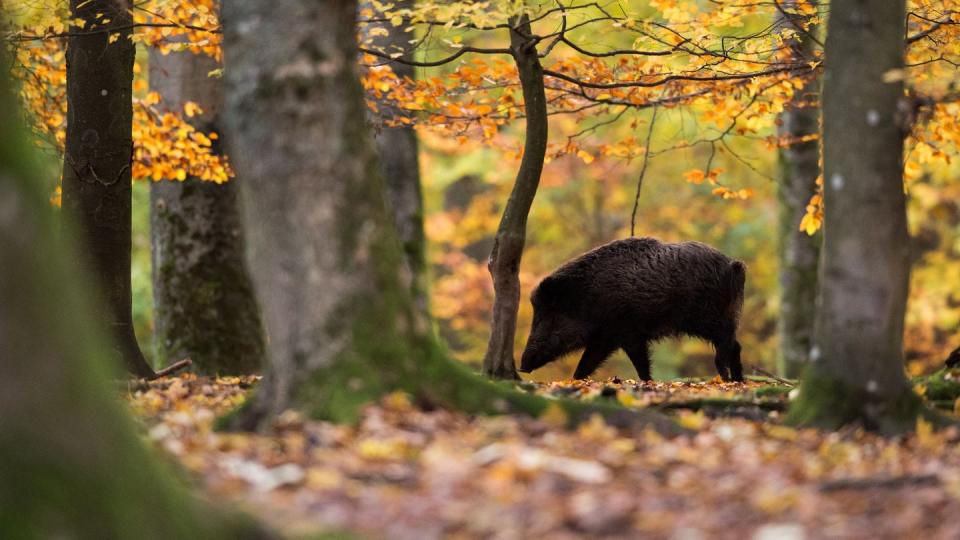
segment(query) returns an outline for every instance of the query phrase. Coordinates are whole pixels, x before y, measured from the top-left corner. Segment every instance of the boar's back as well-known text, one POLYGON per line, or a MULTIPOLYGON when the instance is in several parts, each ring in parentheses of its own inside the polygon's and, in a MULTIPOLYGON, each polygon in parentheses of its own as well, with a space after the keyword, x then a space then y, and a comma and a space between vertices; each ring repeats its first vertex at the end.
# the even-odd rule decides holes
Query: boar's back
POLYGON ((698 242, 664 243, 652 238, 629 238, 608 243, 567 262, 542 281, 532 295, 534 309, 559 309, 574 316, 598 324, 616 324, 647 325, 653 334, 685 332, 698 325, 699 321, 720 319, 739 312, 744 280, 743 265, 709 246, 698 242))

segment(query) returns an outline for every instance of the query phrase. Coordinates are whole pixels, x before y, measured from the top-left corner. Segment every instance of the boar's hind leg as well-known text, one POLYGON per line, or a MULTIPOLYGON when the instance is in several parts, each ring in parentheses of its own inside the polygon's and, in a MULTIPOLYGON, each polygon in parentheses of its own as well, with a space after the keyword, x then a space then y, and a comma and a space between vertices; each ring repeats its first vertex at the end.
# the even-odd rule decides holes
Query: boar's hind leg
POLYGON ((651 366, 649 346, 645 340, 633 343, 625 343, 623 347, 630 359, 637 372, 639 379, 645 381, 651 380, 651 366))
POLYGON ((611 346, 608 342, 601 340, 591 340, 588 344, 579 362, 574 374, 574 379, 585 379, 595 371, 609 356, 616 348, 616 346, 611 346))

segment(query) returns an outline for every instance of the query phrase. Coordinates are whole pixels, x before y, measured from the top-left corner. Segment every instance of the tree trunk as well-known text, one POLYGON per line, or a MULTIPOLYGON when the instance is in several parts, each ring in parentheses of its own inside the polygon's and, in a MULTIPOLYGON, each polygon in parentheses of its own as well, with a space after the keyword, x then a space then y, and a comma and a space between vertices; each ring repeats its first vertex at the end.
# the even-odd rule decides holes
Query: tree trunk
MULTIPOLYGON (((548 409, 548 401, 489 381, 442 356, 425 317, 414 307, 410 292, 410 280, 393 219, 388 212, 380 166, 366 125, 363 92, 356 75, 355 2, 291 0, 280 3, 250 0, 227 2, 223 9, 227 74, 227 120, 231 130, 230 145, 242 182, 252 275, 265 315, 271 365, 255 397, 226 424, 246 429, 267 427, 273 417, 292 405, 312 416, 341 421, 356 420, 361 406, 394 390, 408 391, 420 402, 478 413, 522 412, 537 415, 548 409)), ((659 415, 567 401, 558 403, 574 422, 600 411, 612 418, 627 415, 634 424, 652 424, 667 431, 676 427, 659 415)))
MULTIPOLYGON (((185 181, 167 180, 151 183, 151 234, 156 331, 158 356, 167 363, 190 357, 199 371, 207 373, 249 373, 258 371, 263 364, 264 344, 261 320, 244 257, 244 245, 236 179, 221 184, 188 177, 185 181)), ((197 102, 204 112, 192 120, 198 129, 220 133, 218 118, 223 97, 222 80, 207 76, 219 64, 211 58, 186 51, 162 55, 154 50, 150 62, 150 85, 171 109, 180 109, 186 101, 197 102)), ((214 150, 219 150, 220 138, 214 141, 214 150)))
POLYGON ((110 0, 70 0, 71 18, 87 21, 83 28, 72 26, 66 52, 68 113, 62 186, 62 206, 66 222, 76 223, 82 248, 76 251, 95 277, 100 299, 98 311, 112 330, 119 354, 130 373, 143 377, 152 377, 153 371, 144 358, 135 338, 132 321, 131 286, 131 172, 132 146, 132 85, 135 48, 130 38, 132 18, 128 1, 110 0), (110 38, 118 34, 120 38, 111 43, 110 38), (109 18, 107 25, 100 22, 109 18))
POLYGON ((524 15, 518 20, 512 20, 510 33, 512 54, 518 69, 524 100, 526 119, 526 130, 524 152, 515 182, 501 219, 488 265, 494 284, 495 295, 489 344, 483 360, 483 373, 491 377, 502 379, 519 379, 515 368, 514 345, 520 298, 519 269, 525 242, 527 218, 538 188, 543 167, 548 136, 548 125, 543 70, 539 60, 536 44, 530 37, 532 33, 528 17, 524 15))
MULTIPOLYGON (((14 98, 6 89, 0 89, 0 412, 0 522, 4 538, 115 538, 119 539, 216 538, 251 538, 268 537, 245 518, 213 512, 183 490, 173 472, 145 450, 132 424, 120 408, 107 381, 114 374, 105 361, 108 348, 101 335, 103 328, 88 301, 87 274, 66 255, 77 247, 59 237, 76 232, 67 227, 58 236, 54 216, 40 182, 25 129, 19 127, 21 112, 13 110, 14 98)), ((8 79, 0 77, 0 88, 8 79)))
POLYGON ((792 408, 792 419, 801 424, 833 428, 853 422, 889 434, 912 428, 921 405, 904 376, 902 344, 909 269, 909 251, 902 174, 903 130, 897 106, 904 93, 902 81, 890 82, 890 74, 903 67, 905 12, 904 0, 841 0, 831 4, 826 51, 827 59, 823 90, 825 187, 825 222, 812 362, 801 386, 800 397, 792 408))
MULTIPOLYGON (((384 180, 388 205, 393 215, 399 237, 412 277, 412 290, 415 306, 427 317, 429 310, 426 256, 426 243, 423 221, 423 202, 420 173, 418 140, 415 129, 408 125, 399 125, 395 127, 385 126, 375 132, 376 149, 379 156, 384 180)), ((376 47, 389 52, 403 51, 408 54, 410 33, 404 31, 405 25, 395 26, 387 23, 381 25, 365 24, 367 32, 378 27, 382 28, 388 33, 371 38, 376 47)), ((398 77, 416 79, 414 66, 391 61, 390 66, 398 77)), ((383 101, 380 105, 380 114, 386 118, 398 115, 398 110, 390 108, 390 104, 383 101)), ((398 0, 394 9, 413 8, 413 0, 398 0)))
MULTIPOLYGON (((816 180, 820 173, 819 154, 819 141, 813 140, 794 144, 780 152, 780 182, 778 186, 780 233, 779 259, 780 267, 780 318, 778 322, 778 332, 780 340, 779 371, 783 376, 798 378, 809 361, 809 353, 812 345, 819 255, 822 234, 818 233, 812 236, 798 229, 807 205, 817 189, 816 180)), ((815 80, 805 85, 795 96, 792 103, 780 117, 782 121, 780 136, 793 140, 819 133, 819 108, 812 106, 818 93, 819 81, 815 80)), ((816 45, 810 36, 799 35, 791 45, 799 60, 812 61, 816 45)))

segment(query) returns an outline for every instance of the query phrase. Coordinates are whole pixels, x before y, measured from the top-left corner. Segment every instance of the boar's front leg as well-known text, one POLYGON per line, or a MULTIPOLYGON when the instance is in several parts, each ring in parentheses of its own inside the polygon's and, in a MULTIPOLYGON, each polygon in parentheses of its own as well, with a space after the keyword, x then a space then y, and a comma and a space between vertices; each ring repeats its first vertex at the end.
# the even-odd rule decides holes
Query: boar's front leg
POLYGON ((591 375, 613 352, 617 347, 606 340, 600 339, 592 339, 588 343, 580 360, 574 374, 574 379, 584 379, 591 375))
POLYGON ((721 377, 726 381, 743 381, 742 365, 740 356, 741 352, 741 346, 734 336, 729 338, 715 342, 716 351, 715 362, 717 370, 721 377))
POLYGON ((623 349, 627 354, 636 370, 640 380, 647 381, 651 380, 651 366, 649 346, 648 342, 644 340, 638 340, 623 345, 623 349))

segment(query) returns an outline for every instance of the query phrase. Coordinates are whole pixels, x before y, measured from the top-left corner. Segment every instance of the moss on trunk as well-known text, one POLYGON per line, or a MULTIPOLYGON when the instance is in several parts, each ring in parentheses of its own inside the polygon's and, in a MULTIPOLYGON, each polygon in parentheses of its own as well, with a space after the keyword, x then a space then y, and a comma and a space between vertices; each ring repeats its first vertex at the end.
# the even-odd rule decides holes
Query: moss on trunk
POLYGON ((923 401, 908 386, 896 395, 887 395, 869 391, 861 386, 848 384, 842 381, 817 374, 811 371, 804 376, 799 395, 791 404, 787 420, 792 425, 833 430, 849 425, 857 425, 884 435, 896 435, 914 429, 918 416, 934 418, 924 406, 923 401))

